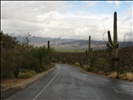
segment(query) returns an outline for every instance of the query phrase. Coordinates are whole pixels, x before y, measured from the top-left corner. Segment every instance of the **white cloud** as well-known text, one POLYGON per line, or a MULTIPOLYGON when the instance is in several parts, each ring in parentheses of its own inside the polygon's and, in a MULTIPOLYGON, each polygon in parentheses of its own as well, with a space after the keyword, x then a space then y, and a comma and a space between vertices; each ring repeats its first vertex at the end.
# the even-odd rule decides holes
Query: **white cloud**
POLYGON ((107 0, 106 2, 108 3, 112 3, 114 1, 107 0))
POLYGON ((121 1, 105 1, 108 3, 114 3, 115 5, 115 7, 119 7, 121 5, 121 1))
POLYGON ((89 5, 87 6, 94 6, 100 1, 83 1, 85 2, 89 5))
POLYGON ((118 8, 120 6, 121 2, 119 1, 115 1, 115 4, 118 8))
MULTIPOLYGON (((88 36, 91 35, 92 39, 101 40, 103 39, 103 33, 105 33, 105 30, 111 30, 111 34, 113 31, 113 14, 102 14, 102 15, 84 11, 76 12, 67 12, 66 10, 67 6, 62 2, 50 2, 38 1, 40 2, 35 1, 33 2, 21 1, 21 3, 17 2, 18 1, 4 2, 2 0, 2 30, 9 33, 15 33, 19 35, 26 35, 29 31, 31 35, 36 36, 46 37, 59 38, 73 38, 84 39, 88 39, 88 36)), ((123 40, 123 34, 124 34, 131 31, 131 22, 132 18, 131 13, 131 8, 128 8, 130 9, 124 12, 126 13, 120 14, 118 12, 118 33, 120 37, 119 40, 123 40)), ((70 6, 69 4, 68 7, 70 6)))
POLYGON ((46 12, 58 10, 63 10, 61 9, 60 9, 60 5, 62 5, 62 1, 54 2, 55 1, 49 2, 51 1, 44 1, 46 2, 42 1, 7 1, 9 2, 2 1, 2 13, 1 11, 2 15, 1 14, 3 20, 4 19, 16 19, 27 20, 31 21, 35 20, 37 15, 40 15, 46 12))
MULTIPOLYGON (((132 16, 133 12, 132 7, 129 7, 126 11, 125 9, 125 13, 124 11, 121 15, 120 21, 121 20, 118 25, 119 25, 119 31, 121 34, 120 35, 121 41, 123 39, 125 34, 133 34, 133 14, 132 16)), ((131 38, 132 38, 132 37, 131 36, 131 38)))

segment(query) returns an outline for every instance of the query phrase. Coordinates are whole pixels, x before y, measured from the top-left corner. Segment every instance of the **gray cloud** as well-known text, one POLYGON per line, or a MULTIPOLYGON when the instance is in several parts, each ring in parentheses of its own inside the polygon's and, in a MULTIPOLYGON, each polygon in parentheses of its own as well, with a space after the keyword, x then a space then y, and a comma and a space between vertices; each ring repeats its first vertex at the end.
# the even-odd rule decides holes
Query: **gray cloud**
MULTIPOLYGON (((84 11, 78 12, 67 12, 66 8, 71 6, 70 5, 66 5, 63 1, 57 1, 53 2, 49 1, 41 1, 37 2, 37 1, 32 2, 22 1, 12 1, 8 2, 6 1, 2 2, 2 10, 1 14, 2 22, 2 30, 8 33, 14 33, 18 35, 26 35, 29 31, 31 35, 36 36, 46 37, 59 38, 59 37, 64 38, 71 38, 88 39, 88 36, 91 35, 93 40, 94 39, 101 40, 103 39, 103 33, 109 29, 112 34, 113 24, 113 15, 111 14, 101 14, 103 15, 98 14, 88 13, 84 11)), ((121 40, 123 39, 123 35, 128 32, 131 32, 132 27, 131 26, 132 19, 131 12, 131 6, 129 9, 122 14, 119 14, 118 27, 118 32, 121 40)), ((96 1, 95 3, 91 5, 97 4, 97 2, 96 1)))

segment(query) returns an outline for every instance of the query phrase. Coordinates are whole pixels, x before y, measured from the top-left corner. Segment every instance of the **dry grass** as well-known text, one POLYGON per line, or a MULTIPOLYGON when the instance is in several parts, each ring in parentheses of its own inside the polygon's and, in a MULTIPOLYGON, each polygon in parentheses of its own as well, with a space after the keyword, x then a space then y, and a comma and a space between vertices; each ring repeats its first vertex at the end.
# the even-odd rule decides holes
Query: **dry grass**
POLYGON ((111 72, 113 73, 109 74, 109 77, 112 78, 116 78, 117 74, 117 72, 111 72))
POLYGON ((83 69, 87 70, 88 69, 88 65, 84 65, 83 68, 83 69))
POLYGON ((77 66, 80 67, 80 66, 79 62, 77 62, 73 64, 75 65, 73 66, 77 66))
POLYGON ((37 74, 36 73, 35 71, 28 71, 26 72, 20 72, 19 77, 22 78, 29 78, 37 74))
POLYGON ((22 77, 24 78, 12 79, 2 80, 1 83, 1 89, 2 91, 7 90, 13 88, 24 88, 25 87, 32 82, 43 76, 53 70, 54 70, 55 67, 53 67, 48 70, 41 73, 39 73, 29 78, 26 78, 22 77))
MULTIPOLYGON (((125 73, 120 75, 120 79, 126 80, 133 81, 133 73, 125 73)), ((116 78, 117 74, 117 72, 114 72, 110 74, 109 77, 112 78, 116 78)))
POLYGON ((120 79, 129 80, 129 81, 133 81, 133 73, 126 73, 121 75, 120 74, 120 79))
POLYGON ((8 79, 6 80, 2 80, 1 83, 1 88, 2 90, 6 90, 12 88, 13 86, 22 82, 27 79, 8 79))

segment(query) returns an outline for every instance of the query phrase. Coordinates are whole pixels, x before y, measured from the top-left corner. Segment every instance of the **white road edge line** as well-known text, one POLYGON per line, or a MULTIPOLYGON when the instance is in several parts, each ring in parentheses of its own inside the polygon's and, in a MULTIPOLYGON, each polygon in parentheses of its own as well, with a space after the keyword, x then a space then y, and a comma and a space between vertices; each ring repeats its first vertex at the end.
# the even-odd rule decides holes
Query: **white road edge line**
POLYGON ((115 92, 119 93, 121 92, 117 91, 113 86, 112 88, 115 92))
POLYGON ((55 75, 44 88, 31 100, 36 100, 37 97, 49 86, 59 73, 60 72, 62 67, 60 69, 55 75))
MULTIPOLYGON (((112 88, 115 92, 124 94, 128 92, 127 91, 125 92, 120 92, 113 87, 112 88)), ((131 92, 133 91, 128 91, 131 92)))

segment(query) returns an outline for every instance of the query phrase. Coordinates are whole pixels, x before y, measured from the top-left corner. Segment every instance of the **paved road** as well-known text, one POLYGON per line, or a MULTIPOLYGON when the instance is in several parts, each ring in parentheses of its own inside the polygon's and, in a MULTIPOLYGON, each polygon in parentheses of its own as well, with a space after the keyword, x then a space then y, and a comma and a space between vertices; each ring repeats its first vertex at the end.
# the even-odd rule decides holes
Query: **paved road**
POLYGON ((133 82, 128 82, 119 80, 111 79, 104 77, 88 74, 87 74, 75 67, 68 65, 61 64, 57 64, 56 67, 56 69, 38 80, 31 85, 19 92, 6 99, 7 100, 133 100, 133 82))

